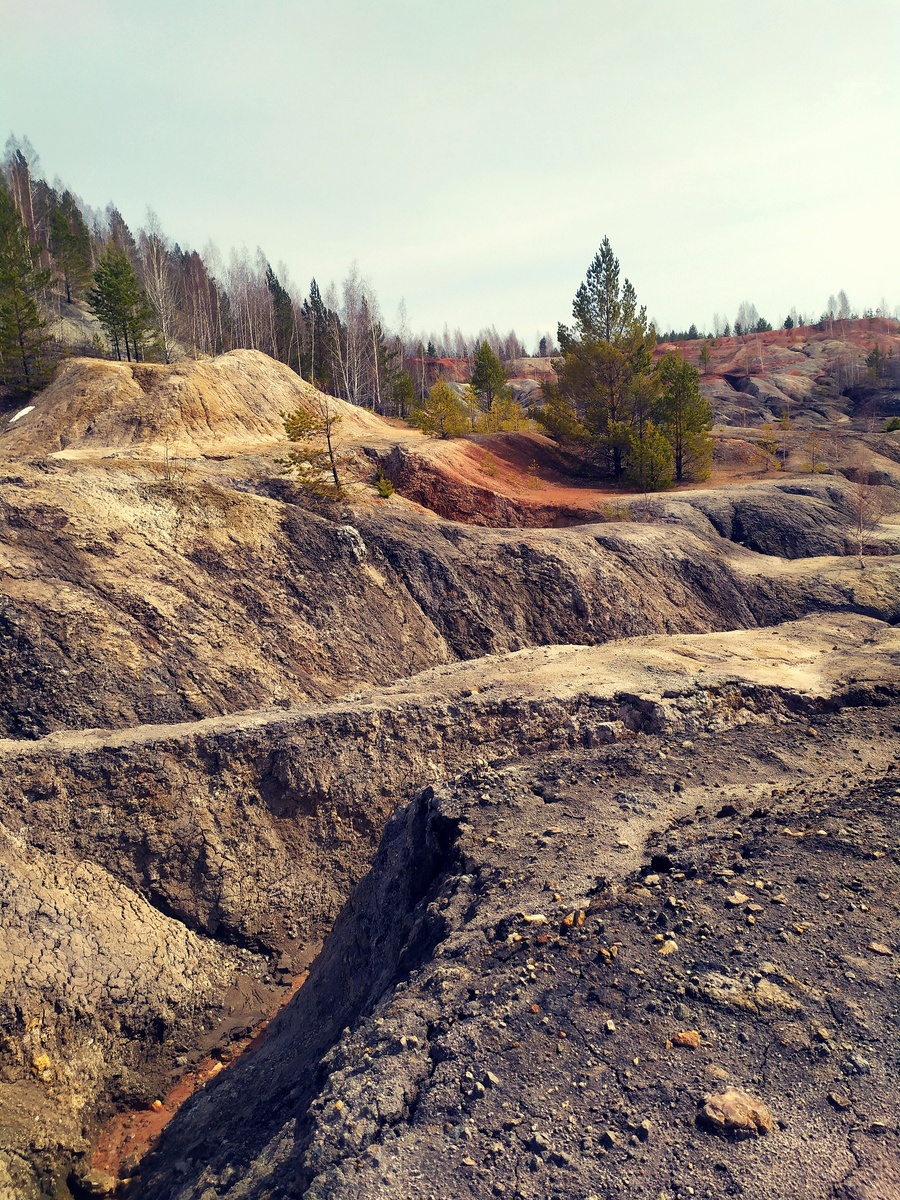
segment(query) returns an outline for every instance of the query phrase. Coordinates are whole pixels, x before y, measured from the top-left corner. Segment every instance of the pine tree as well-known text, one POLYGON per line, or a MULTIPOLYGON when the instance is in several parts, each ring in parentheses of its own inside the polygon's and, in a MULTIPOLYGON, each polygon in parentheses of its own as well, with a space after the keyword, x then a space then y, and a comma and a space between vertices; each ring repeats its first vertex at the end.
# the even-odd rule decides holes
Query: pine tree
POLYGON ((290 442, 299 444, 299 449, 290 451, 285 459, 279 461, 286 473, 292 474, 304 491, 329 499, 340 499, 346 494, 340 472, 347 466, 347 457, 339 452, 337 441, 337 429, 343 418, 335 412, 336 405, 330 396, 322 394, 306 407, 282 414, 285 431, 290 442))
POLYGON ((672 446, 675 480, 680 483, 688 476, 695 479, 705 478, 709 473, 711 458, 711 441, 709 434, 712 424, 712 410, 708 400, 700 394, 699 374, 692 365, 678 352, 664 356, 659 367, 659 374, 662 381, 662 391, 657 407, 660 426, 672 446))
POLYGON ((128 361, 139 361, 142 344, 146 337, 152 313, 146 298, 141 290, 137 277, 125 252, 110 243, 100 260, 93 276, 93 285, 88 293, 88 303, 112 341, 116 359, 121 360, 123 347, 128 361))
POLYGON ((494 399, 503 395, 508 376, 487 340, 480 342, 474 351, 473 370, 470 385, 479 397, 484 411, 489 410, 494 399))
POLYGON ((81 296, 91 279, 91 257, 90 234, 79 207, 70 192, 66 191, 50 216, 50 250, 63 279, 67 302, 71 303, 73 295, 81 296))
POLYGON ((300 371, 299 348, 296 344, 296 329, 294 319, 293 303, 288 292, 282 285, 269 264, 266 264, 265 281, 271 298, 273 311, 273 357, 300 371))
POLYGON ((37 297, 50 285, 52 272, 39 266, 40 248, 32 243, 11 195, 0 177, 0 380, 25 394, 42 387, 46 379, 44 348, 48 340, 37 297))
POLYGON ((641 421, 653 372, 652 350, 657 337, 643 307, 638 307, 636 293, 629 280, 620 281, 620 265, 605 237, 573 301, 574 326, 559 325, 558 336, 563 357, 558 383, 544 389, 545 397, 553 400, 554 419, 575 428, 579 425, 585 430, 582 443, 590 453, 606 459, 617 481, 624 476, 631 439, 631 427, 635 419, 641 421))
POLYGON ((462 435, 470 430, 470 422, 464 404, 449 385, 442 379, 438 379, 430 390, 427 397, 410 414, 408 421, 428 434, 444 439, 462 435))

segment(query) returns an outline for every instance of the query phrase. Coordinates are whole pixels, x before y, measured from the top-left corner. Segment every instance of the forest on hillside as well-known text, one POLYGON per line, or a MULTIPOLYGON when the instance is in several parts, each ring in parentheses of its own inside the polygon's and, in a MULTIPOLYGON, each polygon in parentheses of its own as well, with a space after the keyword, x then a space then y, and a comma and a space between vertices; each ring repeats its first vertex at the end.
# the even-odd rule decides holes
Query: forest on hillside
MULTIPOLYGON (((320 287, 314 277, 304 295, 290 281, 285 267, 275 268, 260 248, 252 256, 245 248, 230 251, 227 259, 211 243, 202 251, 184 248, 167 236, 151 210, 143 227, 132 230, 114 203, 99 212, 58 181, 52 185, 40 173, 39 159, 28 141, 10 138, 0 170, 0 370, 3 382, 25 393, 43 384, 54 361, 63 353, 166 362, 182 357, 211 356, 239 348, 259 350, 284 363, 325 390, 386 415, 405 415, 415 398, 423 398, 440 372, 439 359, 473 359, 476 347, 485 342, 502 362, 524 358, 529 351, 513 329, 503 335, 492 325, 469 335, 460 330, 412 334, 402 305, 394 330, 387 327, 375 290, 353 264, 343 281, 320 287)), ((558 349, 550 333, 541 336, 534 352, 547 358, 558 349)))
MULTIPOLYGON (((79 355, 166 363, 185 357, 213 356, 235 349, 259 350, 291 368, 322 391, 390 417, 403 417, 436 437, 518 430, 532 419, 582 457, 591 471, 648 489, 707 475, 712 409, 700 392, 698 371, 667 343, 707 339, 698 359, 703 370, 716 337, 771 331, 772 326, 748 300, 741 304, 733 323, 715 313, 712 332, 660 330, 648 318, 605 238, 573 303, 574 325, 539 335, 533 357, 548 360, 543 368, 529 367, 542 386, 532 391, 527 411, 506 384, 514 368, 520 375, 528 350, 513 329, 502 336, 493 325, 469 336, 461 330, 412 334, 402 305, 395 329, 386 325, 375 290, 353 265, 342 282, 321 288, 314 277, 305 295, 294 287, 284 266, 275 269, 263 251, 231 250, 227 259, 211 244, 201 253, 171 240, 151 210, 142 228, 131 229, 114 203, 95 211, 61 182, 48 183, 28 139, 9 138, 0 168, 0 383, 10 395, 25 395, 44 387, 61 357, 79 355)), ((819 322, 845 321, 856 316, 844 291, 830 297, 819 322)), ((788 330, 809 320, 793 309, 783 323, 788 330)), ((864 316, 887 315, 885 302, 864 316)))

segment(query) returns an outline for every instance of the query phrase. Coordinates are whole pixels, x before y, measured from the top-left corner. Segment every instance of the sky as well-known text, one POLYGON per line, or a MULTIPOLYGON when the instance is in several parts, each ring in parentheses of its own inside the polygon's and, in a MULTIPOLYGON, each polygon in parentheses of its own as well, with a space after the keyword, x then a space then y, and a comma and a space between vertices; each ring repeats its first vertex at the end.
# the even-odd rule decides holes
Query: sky
POLYGON ((900 2, 896 0, 476 0, 252 0, 0 0, 0 133, 31 139, 47 179, 58 177, 95 208, 114 201, 134 230, 153 207, 166 233, 184 247, 258 248, 305 294, 310 279, 341 281, 354 261, 376 291, 386 322, 394 327, 404 300, 411 330, 513 328, 526 343, 570 317, 572 299, 604 235, 660 328, 711 327, 714 312, 733 318, 743 299, 774 323, 792 308, 816 316, 842 287, 854 308, 900 305, 900 153, 900 2))

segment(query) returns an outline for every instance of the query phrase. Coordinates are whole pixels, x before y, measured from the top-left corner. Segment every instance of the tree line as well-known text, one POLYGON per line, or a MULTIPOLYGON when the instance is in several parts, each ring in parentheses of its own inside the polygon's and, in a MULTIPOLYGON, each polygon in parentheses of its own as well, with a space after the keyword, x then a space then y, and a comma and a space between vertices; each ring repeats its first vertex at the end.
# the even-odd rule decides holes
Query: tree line
MULTIPOLYGON (((103 331, 73 347, 79 352, 132 361, 167 361, 186 356, 210 356, 239 348, 257 349, 282 362, 327 391, 386 415, 406 416, 417 401, 423 401, 442 369, 441 359, 473 359, 477 346, 487 343, 502 362, 526 356, 529 351, 513 329, 503 335, 492 325, 471 336, 460 330, 413 334, 402 304, 394 330, 387 328, 375 291, 354 265, 340 284, 321 288, 314 277, 304 295, 293 285, 284 266, 275 267, 262 251, 232 250, 227 259, 211 244, 202 252, 182 247, 167 236, 151 211, 143 228, 132 231, 113 203, 102 212, 90 208, 70 190, 42 179, 37 156, 27 140, 9 139, 0 172, 0 379, 24 393, 44 384, 53 362, 64 350, 50 335, 49 314, 65 315, 63 304, 90 310, 103 331)), ((538 336, 535 353, 547 357, 558 349, 549 332, 538 336)))

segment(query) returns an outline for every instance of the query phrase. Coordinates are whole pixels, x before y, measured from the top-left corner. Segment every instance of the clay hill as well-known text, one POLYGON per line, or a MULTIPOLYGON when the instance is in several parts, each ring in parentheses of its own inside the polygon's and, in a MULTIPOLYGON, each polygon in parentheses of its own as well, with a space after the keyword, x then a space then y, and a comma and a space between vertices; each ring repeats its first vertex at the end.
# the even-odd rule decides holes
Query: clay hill
POLYGON ((900 729, 900 435, 879 432, 900 391, 847 365, 871 353, 873 331, 863 321, 830 343, 764 334, 762 370, 742 361, 756 341, 717 346, 705 385, 718 390, 715 470, 709 482, 647 498, 597 488, 555 444, 533 430, 443 443, 337 402, 352 485, 346 504, 316 502, 281 472, 283 411, 320 402, 313 388, 253 351, 165 367, 71 359, 44 393, 0 416, 0 1194, 3 1199, 279 1197, 781 1197, 887 1200, 900 1194, 898 733, 900 729), (794 388, 786 469, 761 471, 752 446, 794 388), (814 427, 833 434, 834 452, 811 470, 805 440, 814 427), (396 483, 386 500, 373 485, 379 465, 396 483))

